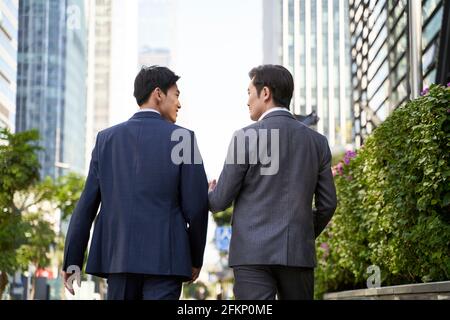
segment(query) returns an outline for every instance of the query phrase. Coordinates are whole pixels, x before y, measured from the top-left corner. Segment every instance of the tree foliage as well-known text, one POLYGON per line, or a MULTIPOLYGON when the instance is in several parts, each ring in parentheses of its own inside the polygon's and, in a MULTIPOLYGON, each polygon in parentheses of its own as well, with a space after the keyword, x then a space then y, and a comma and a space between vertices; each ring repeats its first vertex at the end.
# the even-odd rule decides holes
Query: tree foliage
POLYGON ((0 296, 5 287, 5 274, 11 274, 20 269, 26 270, 31 263, 36 269, 49 266, 51 257, 50 247, 60 251, 62 240, 58 232, 57 217, 56 213, 60 211, 62 220, 67 219, 72 212, 81 194, 84 184, 84 178, 78 174, 70 173, 55 180, 48 177, 40 181, 39 176, 40 167, 37 152, 42 149, 38 146, 39 134, 34 130, 13 134, 4 128, 0 133, 0 168, 1 172, 0 191, 0 296))

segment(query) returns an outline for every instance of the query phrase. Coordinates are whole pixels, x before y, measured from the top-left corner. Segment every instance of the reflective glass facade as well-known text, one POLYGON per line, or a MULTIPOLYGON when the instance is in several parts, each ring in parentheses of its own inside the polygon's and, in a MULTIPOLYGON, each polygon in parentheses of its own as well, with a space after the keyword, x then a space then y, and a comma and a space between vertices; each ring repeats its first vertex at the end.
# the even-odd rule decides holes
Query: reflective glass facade
POLYGON ((14 125, 16 98, 16 84, 17 60, 18 12, 18 0, 2 0, 0 3, 0 128, 7 127, 14 131, 14 125))
POLYGON ((345 147, 352 142, 352 125, 350 95, 351 91, 350 76, 350 47, 348 7, 348 0, 323 0, 319 1, 305 0, 283 0, 283 64, 293 73, 295 85, 294 98, 290 109, 296 114, 308 114, 315 110, 320 119, 317 125, 317 131, 327 136, 331 147, 345 147))
MULTIPOLYGON (((409 19, 408 2, 399 0, 388 1, 364 0, 349 0, 350 10, 351 53, 352 61, 351 68, 353 93, 352 98, 354 121, 355 146, 362 145, 364 137, 368 135, 396 108, 410 98, 411 90, 409 75, 409 19)), ((421 1, 422 9, 422 74, 424 87, 436 82, 436 73, 438 57, 438 48, 443 18, 443 1, 425 0, 421 1)))
POLYGON ((84 0, 50 0, 46 1, 32 0, 20 0, 19 5, 19 43, 17 79, 18 83, 16 125, 17 132, 34 128, 39 130, 41 137, 40 145, 45 149, 38 155, 41 165, 41 176, 47 176, 56 177, 63 174, 68 170, 82 173, 84 169, 84 158, 86 110, 86 31, 84 17, 84 0))

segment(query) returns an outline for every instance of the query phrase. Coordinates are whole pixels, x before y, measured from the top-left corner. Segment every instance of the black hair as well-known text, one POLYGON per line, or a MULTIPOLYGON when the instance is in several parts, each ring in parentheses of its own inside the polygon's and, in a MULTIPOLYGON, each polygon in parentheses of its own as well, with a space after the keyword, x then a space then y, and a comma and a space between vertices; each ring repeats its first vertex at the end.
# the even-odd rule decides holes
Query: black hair
POLYGON ((134 96, 139 106, 141 106, 147 101, 151 94, 156 88, 160 88, 163 93, 167 94, 167 90, 172 86, 181 78, 168 68, 160 66, 155 65, 149 67, 143 66, 138 74, 135 79, 134 86, 134 96))
POLYGON ((272 94, 274 103, 279 107, 283 107, 289 109, 290 102, 293 96, 294 84, 293 78, 290 72, 282 66, 278 65, 263 65, 253 68, 249 73, 250 79, 253 79, 253 84, 257 90, 258 98, 260 95, 261 91, 265 86, 269 88, 272 94))

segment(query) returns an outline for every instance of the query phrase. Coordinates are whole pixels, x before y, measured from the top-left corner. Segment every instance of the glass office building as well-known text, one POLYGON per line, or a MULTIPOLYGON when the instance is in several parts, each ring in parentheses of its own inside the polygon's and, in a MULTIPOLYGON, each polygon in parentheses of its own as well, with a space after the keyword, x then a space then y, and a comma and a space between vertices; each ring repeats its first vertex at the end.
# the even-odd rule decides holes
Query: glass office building
POLYGON ((263 64, 282 64, 283 60, 282 25, 283 18, 282 1, 267 0, 263 0, 263 64))
POLYGON ((301 0, 283 0, 281 4, 282 38, 282 62, 293 74, 295 87, 291 110, 296 114, 308 114, 315 110, 320 120, 317 125, 317 131, 327 136, 330 145, 333 149, 347 147, 352 141, 352 125, 350 96, 351 92, 350 79, 350 50, 348 6, 348 1, 342 0, 323 1, 301 0))
POLYGON ((426 0, 422 1, 404 1, 349 0, 350 10, 351 55, 352 59, 351 68, 352 85, 353 93, 352 100, 354 117, 355 143, 357 147, 363 144, 364 137, 368 135, 397 107, 410 99, 412 93, 418 94, 420 89, 414 88, 412 68, 413 63, 410 56, 413 45, 412 41, 419 41, 421 50, 418 54, 421 59, 417 64, 419 72, 418 80, 422 87, 426 87, 433 83, 444 83, 448 72, 443 69, 444 62, 448 71, 448 30, 446 34, 440 31, 448 29, 448 19, 443 18, 446 12, 448 18, 449 1, 426 0), (412 33, 411 25, 413 10, 417 10, 420 24, 419 33, 412 33), (442 51, 445 47, 446 42, 447 54, 442 51))
POLYGON ((40 145, 45 149, 39 153, 39 159, 41 166, 41 177, 50 176, 54 178, 65 173, 69 170, 82 173, 84 169, 84 160, 86 109, 86 30, 84 18, 84 0, 50 0, 46 1, 34 0, 20 0, 19 5, 19 48, 18 53, 16 130, 20 131, 32 129, 38 129, 41 136, 40 145))
POLYGON ((62 128, 62 135, 60 167, 64 168, 68 166, 70 171, 74 171, 80 173, 84 173, 85 165, 86 116, 87 100, 87 33, 85 9, 85 0, 67 0, 66 7, 66 18, 65 61, 64 102, 62 128))
POLYGON ((95 46, 95 52, 93 68, 91 71, 94 83, 93 98, 93 126, 92 141, 94 141, 98 132, 106 128, 110 125, 110 89, 111 67, 111 48, 112 16, 112 0, 96 0, 94 6, 94 13, 92 17, 94 21, 94 32, 91 45, 95 46))
POLYGON ((14 131, 14 126, 16 99, 16 84, 17 62, 17 52, 18 46, 17 42, 18 30, 18 0, 2 0, 0 3, 0 128, 4 128, 6 127, 14 131))

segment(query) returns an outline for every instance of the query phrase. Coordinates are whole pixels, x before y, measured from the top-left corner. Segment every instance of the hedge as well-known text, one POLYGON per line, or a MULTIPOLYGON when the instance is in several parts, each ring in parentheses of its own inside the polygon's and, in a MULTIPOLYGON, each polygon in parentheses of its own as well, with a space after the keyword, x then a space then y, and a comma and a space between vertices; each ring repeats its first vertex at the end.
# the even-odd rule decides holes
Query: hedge
POLYGON ((318 267, 316 271, 316 298, 320 298, 324 292, 328 292, 364 288, 369 275, 366 271, 371 264, 381 268, 381 286, 446 280, 450 279, 450 96, 450 87, 432 85, 422 96, 399 107, 371 134, 357 153, 347 152, 343 160, 333 168, 338 197, 338 207, 330 224, 317 240, 318 267))

